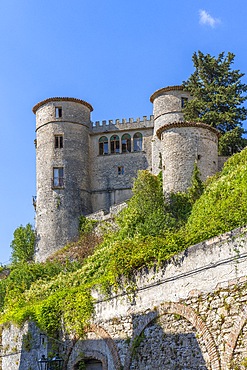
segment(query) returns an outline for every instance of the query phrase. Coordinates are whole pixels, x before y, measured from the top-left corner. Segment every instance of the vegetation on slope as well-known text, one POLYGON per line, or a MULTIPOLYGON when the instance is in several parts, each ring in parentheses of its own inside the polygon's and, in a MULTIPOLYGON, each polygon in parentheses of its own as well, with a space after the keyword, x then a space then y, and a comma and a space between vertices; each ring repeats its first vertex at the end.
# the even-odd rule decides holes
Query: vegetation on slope
MULTIPOLYGON (((79 262, 58 263, 54 261, 43 264, 25 263, 13 265, 10 275, 5 279, 0 281, 0 319, 2 323, 11 321, 20 324, 29 319, 34 320, 40 328, 50 334, 55 335, 62 325, 63 330, 82 336, 84 328, 93 313, 93 300, 90 292, 93 287, 100 287, 105 293, 111 288, 118 288, 123 281, 122 276, 131 277, 134 269, 139 269, 145 266, 149 267, 155 264, 159 265, 173 255, 193 244, 243 225, 247 223, 247 148, 240 153, 233 156, 226 164, 222 172, 209 180, 204 190, 198 176, 198 170, 195 168, 191 187, 187 193, 173 195, 168 202, 164 202, 160 177, 153 176, 146 171, 141 171, 135 183, 133 190, 134 194, 127 208, 123 210, 117 219, 119 229, 105 234, 104 239, 101 243, 96 242, 94 252, 79 262)), ((82 238, 91 233, 92 222, 83 220, 82 238)))
POLYGON ((242 225, 247 224, 247 148, 240 153, 236 154, 227 161, 221 173, 216 175, 209 183, 206 188, 204 193, 194 205, 192 211, 185 228, 188 243, 193 244, 230 230, 242 225))

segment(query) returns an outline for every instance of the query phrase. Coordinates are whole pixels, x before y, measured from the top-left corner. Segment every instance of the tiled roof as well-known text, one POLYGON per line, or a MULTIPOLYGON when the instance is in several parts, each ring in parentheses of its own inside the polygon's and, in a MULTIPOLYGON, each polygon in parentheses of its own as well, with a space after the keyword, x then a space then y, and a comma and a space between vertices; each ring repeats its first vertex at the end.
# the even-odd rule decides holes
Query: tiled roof
POLYGON ((52 98, 49 98, 42 101, 38 103, 34 106, 32 110, 35 115, 36 112, 39 108, 47 103, 55 101, 67 101, 79 103, 89 108, 91 112, 92 110, 93 112, 93 108, 90 104, 83 100, 75 98, 63 97, 56 97, 52 98))
POLYGON ((150 100, 153 104, 154 99, 158 96, 164 92, 175 91, 180 90, 184 90, 183 86, 181 85, 176 85, 174 86, 168 86, 160 89, 156 91, 151 95, 150 100))
POLYGON ((221 134, 217 129, 207 124, 198 122, 199 123, 193 122, 171 122, 173 123, 168 123, 158 129, 156 133, 159 139, 161 138, 161 133, 164 131, 174 127, 197 127, 204 128, 210 130, 215 133, 219 137, 221 134))

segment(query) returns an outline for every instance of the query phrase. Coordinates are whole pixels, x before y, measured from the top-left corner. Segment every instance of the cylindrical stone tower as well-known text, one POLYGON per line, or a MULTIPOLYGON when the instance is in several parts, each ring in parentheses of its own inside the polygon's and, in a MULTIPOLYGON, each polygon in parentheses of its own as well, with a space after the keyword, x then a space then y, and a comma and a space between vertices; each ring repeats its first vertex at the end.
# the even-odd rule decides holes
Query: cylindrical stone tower
POLYGON ((157 91, 150 97, 150 101, 153 103, 154 125, 154 133, 152 143, 152 173, 156 175, 161 171, 161 159, 162 151, 160 138, 157 137, 156 133, 158 129, 166 124, 174 122, 183 122, 183 116, 182 111, 183 105, 190 99, 190 94, 182 89, 182 86, 170 86, 161 89, 157 91))
POLYGON ((216 173, 218 169, 218 138, 219 132, 214 128, 208 125, 202 123, 184 122, 182 111, 183 105, 191 98, 188 92, 184 91, 182 86, 173 86, 161 89, 155 92, 150 99, 154 106, 154 126, 153 149, 153 173, 156 174, 162 170, 163 176, 163 186, 164 194, 166 195, 172 192, 186 191, 191 184, 191 179, 195 162, 196 162, 201 174, 201 178, 204 182, 207 177, 216 173))
POLYGON ((93 109, 91 105, 82 100, 71 98, 50 98, 41 102, 34 106, 33 111, 36 115, 36 186, 37 190, 36 209, 36 230, 37 234, 36 247, 36 261, 43 261, 49 256, 68 242, 73 240, 78 234, 78 227, 80 215, 91 213, 90 181, 89 174, 89 139, 90 113, 93 109))

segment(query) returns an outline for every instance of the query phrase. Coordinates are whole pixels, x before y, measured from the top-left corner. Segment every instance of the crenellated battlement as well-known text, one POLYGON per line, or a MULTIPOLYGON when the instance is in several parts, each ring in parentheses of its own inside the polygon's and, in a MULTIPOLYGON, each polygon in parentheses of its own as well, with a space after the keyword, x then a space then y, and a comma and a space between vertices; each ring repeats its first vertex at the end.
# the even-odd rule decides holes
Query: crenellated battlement
POLYGON ((149 119, 148 116, 144 116, 141 118, 128 118, 130 119, 123 118, 122 120, 118 119, 112 120, 107 120, 91 122, 91 129, 93 133, 98 133, 108 131, 125 130, 129 130, 133 129, 135 130, 138 128, 153 128, 154 124, 154 116, 150 115, 149 119))

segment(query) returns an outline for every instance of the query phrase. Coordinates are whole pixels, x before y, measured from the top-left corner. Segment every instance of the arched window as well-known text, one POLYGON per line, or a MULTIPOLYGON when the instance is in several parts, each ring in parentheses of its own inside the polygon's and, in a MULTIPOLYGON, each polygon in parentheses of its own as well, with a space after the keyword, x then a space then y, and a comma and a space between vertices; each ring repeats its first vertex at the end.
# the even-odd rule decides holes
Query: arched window
POLYGON ((111 153, 119 153, 120 146, 119 137, 117 135, 113 135, 112 137, 111 135, 110 142, 111 153))
POLYGON ((142 134, 140 133, 135 133, 133 137, 134 152, 135 151, 142 151, 142 134))
POLYGON ((128 134, 124 134, 121 139, 122 149, 122 153, 131 152, 131 136, 128 134))
POLYGON ((99 140, 99 155, 103 155, 108 154, 108 138, 106 136, 102 136, 99 140))

